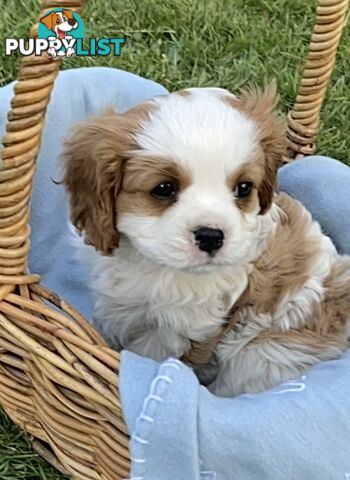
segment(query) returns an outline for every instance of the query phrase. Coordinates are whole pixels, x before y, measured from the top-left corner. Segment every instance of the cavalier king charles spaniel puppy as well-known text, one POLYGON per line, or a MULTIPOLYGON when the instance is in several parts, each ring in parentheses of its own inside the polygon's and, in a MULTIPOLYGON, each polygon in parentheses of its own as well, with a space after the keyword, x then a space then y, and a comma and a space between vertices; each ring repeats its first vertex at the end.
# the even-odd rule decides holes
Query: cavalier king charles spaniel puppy
POLYGON ((314 364, 339 357, 348 347, 350 315, 350 257, 339 255, 331 241, 299 202, 282 193, 275 194, 277 170, 282 163, 286 148, 284 124, 275 113, 276 89, 271 85, 263 91, 253 88, 242 91, 238 97, 221 88, 192 88, 147 100, 120 115, 110 111, 79 125, 63 149, 64 183, 70 197, 72 222, 83 235, 84 242, 79 239, 81 256, 89 264, 94 301, 94 318, 98 327, 115 348, 126 349, 159 361, 171 356, 186 359, 194 365, 200 379, 215 395, 226 396, 259 392, 296 377, 314 364))

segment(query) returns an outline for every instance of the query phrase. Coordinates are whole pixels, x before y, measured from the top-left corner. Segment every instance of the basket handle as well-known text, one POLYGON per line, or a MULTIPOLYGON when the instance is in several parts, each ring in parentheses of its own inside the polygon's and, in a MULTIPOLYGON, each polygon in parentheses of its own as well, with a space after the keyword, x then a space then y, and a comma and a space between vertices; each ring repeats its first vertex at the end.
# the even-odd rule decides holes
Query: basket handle
MULTIPOLYGON (((22 58, 10 110, 6 127, 6 133, 2 141, 3 148, 1 152, 0 165, 0 285, 13 285, 30 283, 39 280, 38 275, 26 275, 27 261, 30 246, 29 205, 33 178, 35 171, 35 163, 40 149, 41 137, 46 109, 49 102, 50 96, 59 68, 60 61, 44 54, 40 56, 31 56, 22 58)), ((49 10, 56 7, 63 7, 74 10, 79 10, 85 0, 43 0, 39 17, 30 32, 30 37, 36 38, 40 18, 49 10)))
POLYGON ((315 153, 315 143, 318 132, 320 119, 320 113, 335 62, 337 50, 342 32, 345 25, 349 6, 349 0, 317 0, 316 19, 297 97, 293 109, 289 112, 287 120, 287 137, 290 157, 294 157, 299 154, 308 155, 315 153))

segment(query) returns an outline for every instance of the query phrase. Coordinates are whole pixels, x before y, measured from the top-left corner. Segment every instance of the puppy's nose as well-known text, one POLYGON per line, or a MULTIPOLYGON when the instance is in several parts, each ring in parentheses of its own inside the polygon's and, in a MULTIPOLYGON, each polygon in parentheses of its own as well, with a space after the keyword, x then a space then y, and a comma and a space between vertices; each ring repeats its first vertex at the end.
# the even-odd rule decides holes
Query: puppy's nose
POLYGON ((206 227, 199 227, 193 232, 195 237, 196 243, 199 249, 206 252, 210 254, 214 253, 222 247, 224 239, 224 234, 222 230, 214 228, 206 227))
POLYGON ((74 19, 69 19, 68 22, 69 25, 74 26, 76 24, 76 20, 74 19))

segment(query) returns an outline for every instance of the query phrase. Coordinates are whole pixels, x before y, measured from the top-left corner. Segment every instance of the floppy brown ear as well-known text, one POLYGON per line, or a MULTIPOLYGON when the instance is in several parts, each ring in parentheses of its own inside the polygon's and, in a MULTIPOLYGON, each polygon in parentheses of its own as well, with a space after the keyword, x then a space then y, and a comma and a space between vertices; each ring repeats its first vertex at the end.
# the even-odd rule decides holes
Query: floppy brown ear
POLYGON ((277 181, 277 174, 278 168, 282 165, 284 156, 287 148, 285 122, 278 117, 275 111, 278 101, 278 97, 275 83, 273 82, 263 91, 256 88, 252 88, 245 90, 240 98, 243 110, 254 120, 259 130, 260 138, 260 143, 264 153, 265 161, 265 175, 259 189, 258 195, 261 209, 259 213, 264 214, 270 208, 275 190, 277 181))
POLYGON ((74 17, 73 18, 73 14, 72 10, 68 9, 63 9, 62 12, 64 14, 69 18, 67 19, 73 19, 74 17))
POLYGON ((85 232, 85 242, 93 246, 104 254, 110 254, 118 245, 116 198, 121 185, 124 165, 129 151, 135 148, 127 120, 120 115, 110 114, 102 117, 98 117, 77 128, 71 138, 65 142, 62 158, 64 163, 64 175, 63 182, 70 196, 71 214, 71 220, 78 229, 85 232))
POLYGON ((56 22, 57 16, 58 15, 54 12, 53 12, 41 18, 40 21, 42 23, 50 30, 53 30, 54 27, 56 22))

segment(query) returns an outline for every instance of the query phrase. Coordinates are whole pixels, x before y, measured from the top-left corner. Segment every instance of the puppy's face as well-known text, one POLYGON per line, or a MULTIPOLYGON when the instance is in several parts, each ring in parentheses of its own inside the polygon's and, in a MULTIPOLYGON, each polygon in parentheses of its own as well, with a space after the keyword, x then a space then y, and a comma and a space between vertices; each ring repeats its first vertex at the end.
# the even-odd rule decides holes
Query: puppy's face
POLYGON ((194 272, 217 268, 221 265, 235 264, 243 261, 258 238, 258 218, 270 208, 275 185, 277 168, 281 164, 285 146, 284 128, 272 112, 276 102, 274 89, 270 87, 266 92, 246 91, 238 99, 223 89, 192 89, 159 97, 138 106, 123 115, 107 115, 91 121, 79 129, 65 147, 65 183, 71 196, 72 218, 76 226, 85 232, 86 241, 105 253, 111 253, 117 246, 119 234, 123 234, 141 254, 160 264, 194 272))
POLYGON ((75 19, 71 10, 65 9, 60 12, 53 12, 47 15, 40 20, 48 29, 54 31, 59 39, 63 39, 65 37, 66 33, 78 27, 78 23, 75 19))

